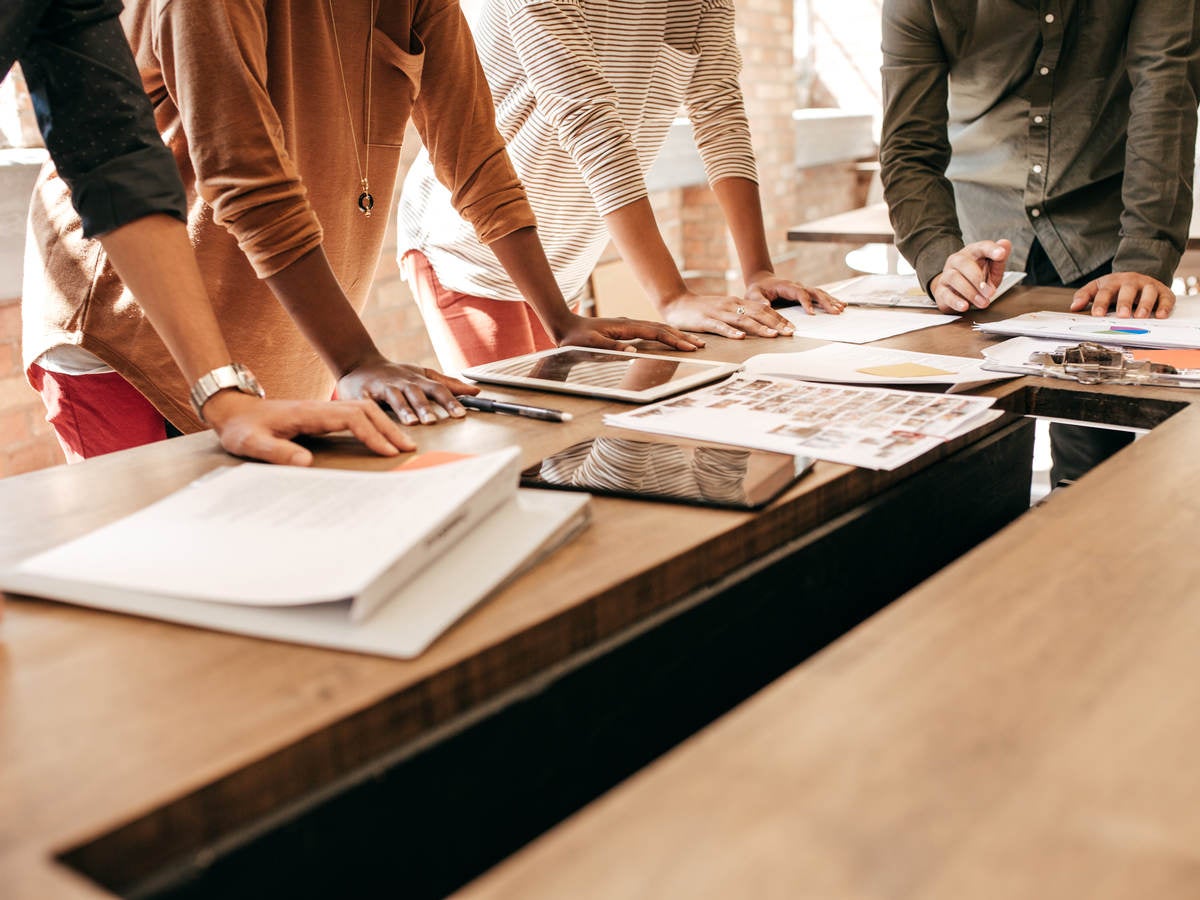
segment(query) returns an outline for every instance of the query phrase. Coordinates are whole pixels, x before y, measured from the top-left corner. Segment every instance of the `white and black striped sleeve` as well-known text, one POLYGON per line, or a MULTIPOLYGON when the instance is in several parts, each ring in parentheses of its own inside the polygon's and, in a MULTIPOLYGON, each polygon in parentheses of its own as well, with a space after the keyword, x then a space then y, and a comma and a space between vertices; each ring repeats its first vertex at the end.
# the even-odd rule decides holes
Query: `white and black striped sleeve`
POLYGON ((693 129, 697 148, 702 158, 710 185, 732 176, 758 181, 744 97, 738 80, 742 63, 735 36, 734 0, 705 0, 698 36, 699 59, 687 93, 686 106, 693 129))
POLYGON ((561 146, 579 168, 598 211, 602 216, 647 196, 647 192, 635 142, 618 111, 618 93, 605 77, 595 52, 584 15, 575 0, 507 0, 512 41, 529 84, 536 97, 538 111, 554 125, 561 146))

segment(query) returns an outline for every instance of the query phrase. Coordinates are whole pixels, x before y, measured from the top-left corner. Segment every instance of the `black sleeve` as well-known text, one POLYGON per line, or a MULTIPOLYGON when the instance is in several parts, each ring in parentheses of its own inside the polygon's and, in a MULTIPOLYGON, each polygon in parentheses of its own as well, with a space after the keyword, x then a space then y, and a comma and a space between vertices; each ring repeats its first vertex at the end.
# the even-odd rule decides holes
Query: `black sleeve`
POLYGON ((122 4, 117 0, 4 0, 0 14, 0 61, 6 73, 15 55, 23 67, 43 137, 59 173, 68 184, 86 236, 98 236, 151 213, 165 213, 186 220, 186 197, 174 159, 161 140, 130 49, 118 19, 122 4))

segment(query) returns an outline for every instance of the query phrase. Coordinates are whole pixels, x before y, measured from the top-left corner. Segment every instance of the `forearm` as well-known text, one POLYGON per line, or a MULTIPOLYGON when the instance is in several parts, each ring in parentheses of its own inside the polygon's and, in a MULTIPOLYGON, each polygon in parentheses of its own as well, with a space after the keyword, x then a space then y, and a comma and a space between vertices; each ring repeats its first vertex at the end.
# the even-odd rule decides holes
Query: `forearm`
POLYGON ((757 183, 746 178, 725 178, 715 183, 713 188, 724 215, 734 243, 745 285, 748 286, 759 277, 774 272, 764 228, 762 207, 757 183))
POLYGON ((322 247, 317 247, 274 275, 265 279, 272 292, 325 363, 338 378, 366 363, 379 360, 380 353, 333 273, 322 247))
POLYGON ((948 65, 929 3, 918 0, 885 0, 883 11, 883 119, 880 142, 881 178, 898 249, 914 266, 924 287, 941 271, 948 257, 963 247, 952 186, 945 175, 952 154, 948 134, 948 65))
POLYGON ((229 363, 231 359, 200 275, 184 224, 169 215, 157 214, 144 217, 101 236, 100 240, 121 279, 134 295, 155 330, 166 345, 188 381, 192 382, 211 370, 229 363))
POLYGON ((556 341, 565 333, 574 318, 558 285, 534 227, 527 227, 516 230, 492 242, 488 245, 526 301, 532 306, 549 333, 556 341))
POLYGON ((622 257, 630 266, 643 289, 660 310, 666 302, 687 292, 687 286, 660 232, 649 200, 644 198, 616 209, 604 217, 607 228, 622 257))

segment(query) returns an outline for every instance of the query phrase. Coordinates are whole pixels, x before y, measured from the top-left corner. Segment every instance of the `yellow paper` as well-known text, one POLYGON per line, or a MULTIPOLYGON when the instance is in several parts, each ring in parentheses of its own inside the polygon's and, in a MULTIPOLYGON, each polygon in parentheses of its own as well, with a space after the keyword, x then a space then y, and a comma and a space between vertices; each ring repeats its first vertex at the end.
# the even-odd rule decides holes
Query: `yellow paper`
POLYGON ((906 362, 861 368, 857 370, 859 373, 888 378, 914 378, 932 376, 953 375, 953 372, 917 363, 906 362))

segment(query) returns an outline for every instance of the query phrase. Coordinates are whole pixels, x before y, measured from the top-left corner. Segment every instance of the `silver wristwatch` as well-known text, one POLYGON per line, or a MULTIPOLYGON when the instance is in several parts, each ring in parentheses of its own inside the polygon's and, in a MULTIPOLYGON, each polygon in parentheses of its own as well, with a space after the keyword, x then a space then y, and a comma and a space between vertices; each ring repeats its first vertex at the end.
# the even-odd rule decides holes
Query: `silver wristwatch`
POLYGON ((212 370, 199 378, 192 386, 190 390, 191 403, 201 421, 206 422, 202 409, 206 402, 219 391, 231 388, 243 393, 259 397, 265 397, 265 393, 249 369, 240 363, 232 363, 212 370))

